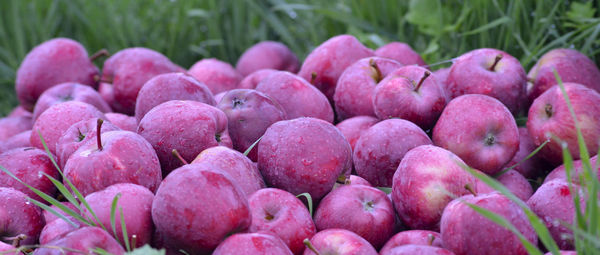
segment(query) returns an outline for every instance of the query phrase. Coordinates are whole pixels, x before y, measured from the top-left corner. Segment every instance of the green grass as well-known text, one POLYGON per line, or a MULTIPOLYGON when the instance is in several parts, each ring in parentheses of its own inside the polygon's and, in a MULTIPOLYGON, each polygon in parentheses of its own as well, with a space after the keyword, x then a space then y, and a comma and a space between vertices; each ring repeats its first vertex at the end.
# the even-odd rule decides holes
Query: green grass
POLYGON ((92 53, 106 47, 111 53, 126 47, 143 46, 160 51, 182 66, 188 67, 201 58, 214 57, 234 63, 244 50, 258 41, 268 39, 282 41, 303 59, 315 46, 332 36, 344 33, 353 34, 370 47, 377 47, 391 41, 409 42, 431 64, 454 58, 469 50, 484 47, 503 49, 519 59, 527 69, 545 52, 555 47, 573 47, 596 60, 600 60, 600 20, 595 9, 600 5, 600 0, 588 2, 566 1, 535 1, 483 0, 461 1, 425 0, 411 1, 383 0, 368 1, 364 0, 264 0, 260 1, 240 0, 205 0, 201 1, 163 0, 150 0, 146 1, 126 0, 89 1, 84 0, 1 0, 0 5, 0 116, 8 112, 16 103, 14 92, 15 72, 26 53, 37 44, 54 37, 69 37, 79 41, 92 53))

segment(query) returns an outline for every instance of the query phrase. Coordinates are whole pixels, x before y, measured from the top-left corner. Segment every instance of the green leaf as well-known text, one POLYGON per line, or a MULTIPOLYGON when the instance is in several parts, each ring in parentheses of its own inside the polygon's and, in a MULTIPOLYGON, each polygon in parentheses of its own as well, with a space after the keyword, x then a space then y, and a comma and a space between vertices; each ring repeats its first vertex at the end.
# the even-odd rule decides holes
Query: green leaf
POLYGON ((596 10, 592 5, 592 1, 587 1, 584 3, 573 1, 570 5, 569 11, 567 11, 566 15, 568 19, 576 23, 582 23, 584 19, 589 19, 594 18, 594 17, 596 10))
POLYGON ((147 244, 143 246, 132 251, 125 253, 125 255, 165 255, 166 253, 165 249, 162 249, 158 250, 151 247, 151 246, 147 244))
POLYGON ((311 195, 308 193, 303 193, 298 195, 295 197, 299 198, 303 196, 304 197, 307 199, 309 214, 310 212, 311 218, 313 215, 313 203, 311 195))
POLYGON ((260 141, 264 136, 264 135, 262 136, 255 141, 243 154, 245 156, 247 156, 252 150, 260 141))

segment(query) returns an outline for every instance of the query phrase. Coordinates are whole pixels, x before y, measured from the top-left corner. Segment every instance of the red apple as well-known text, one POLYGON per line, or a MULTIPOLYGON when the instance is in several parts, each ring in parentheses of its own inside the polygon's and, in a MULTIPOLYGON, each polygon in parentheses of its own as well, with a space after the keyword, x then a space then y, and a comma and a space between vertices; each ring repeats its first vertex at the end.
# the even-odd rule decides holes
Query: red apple
POLYGON ((2 232, 0 235, 0 242, 11 243, 13 238, 17 237, 19 235, 23 234, 27 237, 19 243, 23 245, 31 245, 36 244, 40 233, 45 223, 40 208, 29 201, 27 195, 13 188, 0 187, 0 225, 2 225, 2 232))
MULTIPOLYGON (((547 175, 544 180, 544 184, 548 182, 555 179, 559 179, 567 182, 567 173, 564 164, 556 168, 547 175)), ((571 181, 576 184, 580 184, 580 178, 583 178, 584 169, 583 168, 583 163, 580 159, 573 162, 573 168, 571 171, 571 181)), ((590 164, 592 169, 597 168, 597 173, 600 181, 600 167, 597 162, 598 158, 598 154, 590 159, 590 164)))
POLYGON ((117 255, 121 255, 125 253, 125 251, 121 246, 109 233, 98 227, 84 227, 69 233, 63 237, 55 240, 35 250, 33 254, 36 255, 70 255, 91 254, 98 248, 102 249, 110 254, 117 255))
POLYGON ((22 132, 9 138, 3 142, 0 142, 0 153, 2 153, 13 149, 25 147, 31 147, 30 139, 32 131, 31 130, 27 130, 27 131, 22 132))
MULTIPOLYGON (((328 229, 319 232, 309 240, 316 251, 320 254, 345 255, 377 255, 377 252, 370 243, 358 235, 350 231, 342 229, 328 229)), ((307 247, 302 255, 315 255, 317 254, 307 247)))
POLYGON ((365 132, 372 126, 379 121, 377 118, 369 116, 357 116, 350 118, 343 121, 339 122, 336 126, 344 136, 351 146, 354 151, 356 143, 361 135, 365 132))
MULTIPOLYGON (((78 149, 89 141, 96 141, 98 133, 98 124, 99 118, 92 118, 87 120, 83 120, 74 124, 65 131, 56 144, 57 149, 57 161, 62 170, 71 155, 78 149)), ((102 124, 100 132, 103 133, 111 131, 116 131, 121 130, 110 122, 107 122, 102 124)))
POLYGON ((542 158, 541 158, 539 153, 537 153, 530 158, 522 162, 521 161, 531 154, 537 147, 534 143, 531 136, 528 131, 526 127, 519 127, 519 148, 513 159, 505 165, 509 167, 516 165, 514 169, 525 177, 525 178, 534 179, 541 176, 548 169, 547 162, 542 158))
POLYGON ((424 230, 406 230, 408 231, 403 231, 395 235, 388 240, 380 251, 380 255, 386 255, 395 254, 391 252, 394 248, 411 244, 416 245, 425 245, 429 246, 442 248, 442 242, 440 233, 432 231, 424 230))
POLYGON ((264 69, 271 69, 287 71, 294 73, 298 72, 300 64, 296 56, 287 46, 282 43, 273 41, 262 41, 247 49, 240 57, 236 65, 237 71, 243 76, 247 76, 256 71, 264 69))
POLYGON ((33 119, 34 121, 46 110, 53 105, 68 101, 78 101, 90 104, 102 112, 105 113, 112 111, 109 105, 104 100, 97 91, 87 85, 71 82, 64 83, 58 84, 42 93, 37 102, 33 111, 33 119))
MULTIPOLYGON (((524 201, 526 201, 530 198, 533 193, 533 190, 530 183, 518 172, 514 170, 510 170, 495 178, 517 197, 524 201)), ((496 190, 486 184, 478 179, 477 180, 476 189, 478 193, 482 194, 496 192, 496 190)))
MULTIPOLYGON (((279 70, 271 69, 261 69, 249 74, 240 82, 239 87, 241 89, 255 89, 256 87, 259 83, 270 75, 278 71, 279 70)), ((219 100, 216 101, 219 102, 219 100)))
POLYGON ((454 253, 448 250, 438 247, 423 245, 408 244, 410 245, 405 245, 396 247, 390 250, 385 253, 380 253, 380 255, 454 255, 454 253))
POLYGON ((20 117, 6 117, 0 119, 0 142, 6 141, 12 137, 28 130, 31 130, 33 125, 32 118, 28 116, 22 116, 20 117))
POLYGON ((137 132, 137 121, 134 117, 119 113, 106 113, 105 116, 108 121, 117 127, 121 129, 126 131, 137 132))
MULTIPOLYGON (((53 197, 56 192, 56 188, 49 178, 44 175, 45 174, 56 179, 60 179, 59 174, 45 151, 34 148, 29 147, 13 149, 0 154, 0 165, 11 173, 19 178, 23 182, 53 197)), ((8 175, 2 171, 0 174, 0 187, 6 187, 13 188, 22 192, 28 196, 40 202, 46 202, 26 186, 8 175)))
POLYGON ((408 44, 400 42, 392 42, 380 47, 375 51, 375 55, 381 57, 393 59, 399 62, 404 65, 413 65, 426 66, 425 62, 418 53, 413 50, 408 44))
POLYGON ((237 88, 243 77, 228 63, 212 58, 210 59, 204 59, 197 62, 189 69, 188 74, 192 76, 199 81, 205 84, 210 89, 213 94, 217 94, 221 92, 237 88))
POLYGON ((275 236, 259 233, 247 233, 243 234, 234 234, 223 241, 212 254, 215 255, 244 254, 267 255, 291 255, 293 254, 281 239, 275 236))

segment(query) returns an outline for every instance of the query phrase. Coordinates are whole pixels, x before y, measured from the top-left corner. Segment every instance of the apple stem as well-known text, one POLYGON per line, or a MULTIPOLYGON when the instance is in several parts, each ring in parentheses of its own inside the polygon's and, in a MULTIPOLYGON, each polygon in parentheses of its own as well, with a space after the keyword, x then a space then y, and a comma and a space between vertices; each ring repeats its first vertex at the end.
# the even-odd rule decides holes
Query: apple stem
POLYGON ((477 194, 475 190, 474 189, 471 184, 465 184, 464 188, 469 191, 469 192, 475 196, 477 196, 477 194))
POLYGON ((131 248, 132 246, 135 250, 137 239, 137 235, 133 234, 135 235, 132 235, 131 242, 131 248))
POLYGON ((338 177, 336 182, 342 184, 349 184, 349 178, 342 174, 343 175, 341 175, 338 177))
POLYGON ((106 49, 102 49, 92 55, 89 59, 91 60, 89 61, 93 61, 102 56, 108 56, 110 55, 108 51, 106 49))
POLYGON ((434 239, 435 241, 435 236, 431 234, 429 234, 428 237, 428 245, 431 246, 432 246, 434 239))
POLYGON ((424 82, 426 78, 428 78, 431 74, 431 72, 429 71, 425 71, 422 78, 421 79, 415 88, 415 92, 419 92, 418 91, 424 82))
POLYGON ((546 104, 546 106, 544 108, 546 114, 548 118, 552 117, 553 115, 553 108, 551 104, 546 104))
POLYGON ((376 81, 377 83, 382 80, 383 76, 379 68, 378 67, 377 62, 376 64, 375 59, 370 59, 369 64, 373 71, 374 71, 372 76, 376 81))
POLYGON ((317 77, 317 73, 313 71, 311 74, 311 76, 310 83, 314 85, 315 82, 317 77))
POLYGON ((28 237, 24 234, 20 234, 16 236, 9 239, 12 239, 12 245, 13 247, 17 248, 21 245, 20 244, 21 241, 26 239, 28 237))
POLYGON ((495 60, 493 64, 489 69, 489 71, 495 71, 495 68, 498 63, 503 57, 503 55, 502 54, 498 54, 495 58, 495 60))
POLYGON ((527 82, 534 83, 535 81, 535 79, 530 77, 526 77, 527 82))
POLYGON ((306 247, 310 250, 317 255, 320 255, 320 253, 313 245, 307 237, 303 242, 306 247))
POLYGON ((100 82, 105 83, 112 84, 113 80, 111 79, 104 79, 100 78, 99 81, 100 82))
POLYGON ((103 147, 101 141, 101 128, 104 121, 102 119, 98 118, 97 123, 97 138, 98 150, 101 151, 103 150, 103 147))
POLYGON ((172 155, 178 159, 185 165, 189 164, 188 163, 180 154, 176 149, 173 149, 172 151, 172 155))

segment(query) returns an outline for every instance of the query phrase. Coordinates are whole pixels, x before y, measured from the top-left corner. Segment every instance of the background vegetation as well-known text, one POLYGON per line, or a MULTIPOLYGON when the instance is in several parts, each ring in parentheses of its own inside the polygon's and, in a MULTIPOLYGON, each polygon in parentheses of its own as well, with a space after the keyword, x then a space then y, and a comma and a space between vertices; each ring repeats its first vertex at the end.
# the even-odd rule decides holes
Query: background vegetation
POLYGON ((559 47, 573 47, 596 60, 600 60, 600 20, 596 11, 600 1, 573 1, 451 0, 264 0, 260 1, 242 0, 204 0, 200 1, 166 0, 112 0, 98 1, 76 0, 1 0, 0 5, 0 115, 7 113, 16 103, 14 92, 15 73, 21 61, 31 48, 48 39, 59 36, 72 38, 81 42, 91 53, 103 48, 115 52, 126 47, 139 46, 151 48, 161 52, 182 66, 188 67, 201 58, 214 57, 234 63, 241 53, 256 42, 268 39, 282 41, 302 58, 314 47, 332 36, 347 33, 357 36, 362 42, 374 48, 391 41, 406 41, 431 64, 449 60, 471 49, 486 47, 502 49, 517 57, 527 69, 546 51, 559 47))

